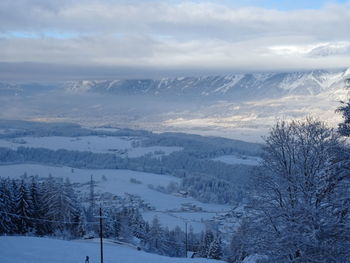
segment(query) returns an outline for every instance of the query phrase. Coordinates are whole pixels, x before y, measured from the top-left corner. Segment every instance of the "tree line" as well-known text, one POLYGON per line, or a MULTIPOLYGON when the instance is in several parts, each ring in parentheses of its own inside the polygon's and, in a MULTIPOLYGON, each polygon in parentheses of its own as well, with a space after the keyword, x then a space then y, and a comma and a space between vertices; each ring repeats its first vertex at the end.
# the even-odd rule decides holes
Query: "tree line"
MULTIPOLYGON (((83 200, 82 194, 77 192, 69 180, 50 176, 46 178, 28 177, 24 175, 21 179, 0 178, 0 235, 17 235, 48 236, 67 239, 76 239, 98 237, 99 233, 98 209, 94 191, 95 183, 92 179, 89 185, 90 191, 88 200, 83 200)), ((192 227, 187 234, 179 227, 172 229, 162 226, 157 216, 150 223, 144 220, 138 208, 131 206, 106 205, 102 203, 104 217, 103 222, 103 237, 135 245, 146 251, 173 257, 185 257, 187 251, 195 251, 198 257, 202 257, 220 259, 223 255, 223 249, 220 234, 214 232, 209 229, 199 234, 193 232, 192 227)))

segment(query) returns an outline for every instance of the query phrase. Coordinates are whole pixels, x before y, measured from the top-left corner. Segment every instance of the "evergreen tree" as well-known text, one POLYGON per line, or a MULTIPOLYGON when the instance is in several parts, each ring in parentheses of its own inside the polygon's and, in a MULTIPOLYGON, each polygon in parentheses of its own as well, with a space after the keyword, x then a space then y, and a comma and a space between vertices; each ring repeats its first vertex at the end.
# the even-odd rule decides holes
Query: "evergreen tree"
POLYGON ((31 195, 33 214, 32 212, 33 218, 39 219, 40 220, 33 220, 33 224, 34 232, 35 234, 40 236, 44 235, 48 232, 47 229, 45 221, 40 219, 45 219, 45 214, 43 208, 43 199, 42 190, 41 190, 38 182, 37 177, 32 177, 32 179, 30 187, 30 197, 31 195))
POLYGON ((199 250, 199 254, 201 257, 208 258, 210 254, 210 249, 212 244, 214 240, 214 235, 212 231, 207 229, 204 234, 201 242, 199 250))
POLYGON ((15 220, 18 233, 23 234, 31 231, 33 226, 33 219, 30 218, 33 217, 33 210, 32 201, 30 197, 30 194, 26 186, 24 181, 22 180, 19 187, 18 191, 18 195, 16 199, 16 216, 17 214, 16 220, 15 220))
POLYGON ((131 208, 130 222, 130 226, 132 230, 133 234, 136 238, 141 239, 141 240, 145 238, 146 232, 145 226, 145 222, 142 217, 138 209, 133 208, 132 210, 131 208))
MULTIPOLYGON (((45 205, 46 209, 46 215, 50 220, 55 221, 51 225, 56 232, 69 232, 74 225, 70 224, 73 220, 79 218, 79 208, 75 196, 74 191, 68 179, 63 183, 61 179, 57 181, 50 179, 48 186, 49 186, 48 191, 46 194, 47 197, 45 205)), ((76 226, 80 224, 78 221, 76 226)))
POLYGON ((221 259, 222 257, 223 252, 222 249, 222 241, 220 235, 217 234, 214 239, 212 243, 211 243, 209 247, 208 256, 206 257, 213 259, 221 259))
POLYGON ((150 229, 147 236, 147 250, 160 254, 165 254, 166 250, 167 250, 164 242, 165 240, 164 232, 162 228, 159 220, 158 217, 154 217, 151 224, 150 229))
POLYGON ((13 223, 13 216, 9 214, 13 212, 11 208, 12 208, 14 204, 14 200, 12 200, 12 196, 10 192, 9 185, 9 179, 4 179, 0 178, 0 230, 0 234, 12 233, 14 231, 15 227, 13 223))
POLYGON ((188 235, 187 240, 188 238, 188 251, 190 251, 194 252, 198 250, 200 243, 195 233, 194 232, 192 225, 190 225, 189 228, 188 235))
POLYGON ((120 228, 119 237, 119 238, 125 242, 130 242, 132 238, 133 234, 133 232, 130 225, 130 220, 128 208, 124 207, 119 215, 120 228))
POLYGON ((167 228, 165 231, 165 243, 167 248, 167 254, 168 256, 177 257, 186 257, 185 238, 185 237, 184 233, 179 226, 176 226, 175 229, 169 231, 167 228))
MULTIPOLYGON (((339 129, 338 128, 339 133, 343 136, 349 137, 350 135, 350 100, 349 98, 348 102, 341 101, 342 105, 336 110, 341 113, 343 117, 343 122, 342 122, 338 125, 339 129)), ((350 89, 350 78, 345 80, 347 90, 348 89, 350 89)))

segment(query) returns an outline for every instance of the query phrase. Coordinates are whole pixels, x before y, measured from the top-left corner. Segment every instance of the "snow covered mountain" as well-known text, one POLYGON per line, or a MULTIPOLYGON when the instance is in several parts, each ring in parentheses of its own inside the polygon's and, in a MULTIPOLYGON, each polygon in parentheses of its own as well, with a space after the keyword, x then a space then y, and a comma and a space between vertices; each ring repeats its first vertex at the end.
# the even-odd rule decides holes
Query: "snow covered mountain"
POLYGON ((0 84, 0 118, 29 120, 74 122, 87 126, 96 126, 107 125, 155 131, 171 131, 220 136, 256 142, 275 123, 276 119, 300 119, 306 116, 316 116, 322 120, 329 122, 331 126, 336 127, 342 117, 334 112, 340 105, 339 101, 347 98, 349 92, 345 88, 344 80, 350 77, 350 69, 340 69, 338 70, 316 70, 312 71, 236 74, 218 76, 184 77, 156 79, 84 80, 50 84, 0 84))
POLYGON ((120 95, 144 95, 172 97, 197 97, 213 99, 222 99, 236 101, 248 100, 262 98, 276 98, 288 95, 317 95, 323 91, 342 86, 344 78, 350 77, 350 70, 343 69, 330 71, 324 70, 319 70, 304 72, 270 73, 236 74, 220 76, 190 77, 166 78, 158 80, 152 79, 139 79, 88 81, 87 80, 71 82, 65 84, 66 91, 75 93, 90 92, 106 93, 120 95))

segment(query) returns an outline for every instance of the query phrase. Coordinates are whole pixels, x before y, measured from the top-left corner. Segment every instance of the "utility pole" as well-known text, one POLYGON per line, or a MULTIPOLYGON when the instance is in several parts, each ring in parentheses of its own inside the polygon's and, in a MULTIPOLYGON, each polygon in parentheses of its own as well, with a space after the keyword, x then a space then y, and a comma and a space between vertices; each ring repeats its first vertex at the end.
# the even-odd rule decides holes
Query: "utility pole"
POLYGON ((103 263, 103 234, 102 219, 103 219, 102 214, 102 209, 100 206, 99 211, 99 215, 98 217, 100 221, 100 232, 99 230, 100 234, 100 258, 101 258, 100 262, 103 263))
POLYGON ((186 252, 185 256, 187 259, 188 249, 188 237, 187 226, 188 224, 186 220, 185 222, 185 254, 186 252))
POLYGON ((102 224, 102 210, 101 206, 99 210, 100 224, 100 247, 101 259, 101 263, 103 263, 103 239, 102 224))

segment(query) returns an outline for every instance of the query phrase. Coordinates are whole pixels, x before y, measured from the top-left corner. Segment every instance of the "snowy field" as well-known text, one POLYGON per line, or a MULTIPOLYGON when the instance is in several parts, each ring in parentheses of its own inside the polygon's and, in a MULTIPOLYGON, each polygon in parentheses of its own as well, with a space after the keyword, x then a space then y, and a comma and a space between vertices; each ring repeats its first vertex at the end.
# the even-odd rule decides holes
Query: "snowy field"
POLYGON ((182 150, 182 147, 168 147, 162 146, 140 147, 133 147, 132 142, 139 142, 139 139, 131 137, 101 136, 89 136, 71 137, 49 136, 47 137, 21 137, 13 139, 0 139, 0 147, 5 147, 13 149, 16 149, 21 146, 26 147, 41 148, 45 148, 53 150, 63 149, 77 151, 85 151, 97 153, 114 153, 132 158, 142 156, 148 154, 163 155, 167 155, 173 152, 182 150))
MULTIPOLYGON (((24 237, 20 237, 0 236, 0 262, 5 263, 84 263, 87 255, 90 259, 90 263, 96 263, 100 262, 99 242, 81 241, 68 241, 46 238, 24 237)), ((173 258, 147 253, 127 246, 108 243, 104 245, 104 263, 115 263, 119 262, 126 263, 179 263, 218 263, 223 261, 212 260, 200 258, 191 259, 187 258, 173 258)))
POLYGON ((228 164, 239 164, 250 165, 255 166, 259 164, 261 160, 261 158, 252 156, 247 156, 229 155, 223 155, 225 156, 220 156, 212 159, 212 160, 217 161, 219 161, 228 164))
MULTIPOLYGON (((145 219, 150 221, 157 215, 163 225, 172 228, 177 225, 184 229, 184 220, 188 221, 196 233, 204 229, 205 225, 204 221, 208 220, 216 215, 215 211, 228 211, 231 207, 226 205, 210 204, 202 203, 189 197, 186 198, 170 194, 165 194, 150 188, 149 185, 166 187, 171 182, 180 183, 180 179, 172 176, 126 170, 112 170, 102 169, 98 170, 82 169, 73 169, 69 167, 59 167, 31 164, 19 164, 15 165, 10 165, 0 166, 0 177, 20 178, 25 173, 29 176, 47 177, 50 173, 53 177, 58 177, 69 178, 72 183, 88 183, 92 175, 94 179, 97 183, 96 192, 109 192, 113 194, 121 196, 126 193, 138 195, 157 210, 150 212, 144 212, 145 219), (179 212, 185 203, 190 203, 203 210, 196 212, 179 212), (133 183, 131 179, 135 179, 140 183, 133 183)), ((88 184, 83 187, 83 191, 89 192, 88 184)))

